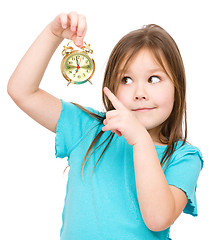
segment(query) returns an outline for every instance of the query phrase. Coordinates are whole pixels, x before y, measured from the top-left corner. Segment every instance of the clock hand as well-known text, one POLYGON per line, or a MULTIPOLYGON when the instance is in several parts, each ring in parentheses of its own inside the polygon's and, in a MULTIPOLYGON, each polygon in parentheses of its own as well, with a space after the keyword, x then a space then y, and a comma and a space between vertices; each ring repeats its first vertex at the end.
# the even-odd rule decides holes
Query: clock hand
POLYGON ((76 71, 76 73, 79 71, 80 67, 78 64, 76 71))
POLYGON ((78 58, 76 55, 76 61, 77 67, 79 65, 78 58))
POLYGON ((80 67, 80 65, 82 57, 80 55, 80 60, 79 58, 80 61, 78 63, 78 58, 76 57, 77 66, 76 73, 79 71, 80 67))
POLYGON ((82 58, 82 56, 80 56, 80 58, 79 65, 80 65, 82 58))

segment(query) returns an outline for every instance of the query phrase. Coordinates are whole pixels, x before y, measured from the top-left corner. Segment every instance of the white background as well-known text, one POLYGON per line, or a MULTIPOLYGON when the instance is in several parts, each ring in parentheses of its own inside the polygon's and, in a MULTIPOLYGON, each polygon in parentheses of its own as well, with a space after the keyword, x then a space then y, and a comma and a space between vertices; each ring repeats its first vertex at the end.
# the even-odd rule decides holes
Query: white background
POLYGON ((188 125, 189 141, 200 148, 204 156, 205 165, 199 179, 197 192, 199 216, 195 218, 183 213, 171 228, 171 237, 176 240, 191 239, 215 239, 217 228, 216 216, 218 212, 217 207, 218 198, 217 189, 217 176, 218 166, 216 153, 217 125, 218 120, 217 107, 218 86, 217 67, 218 42, 217 25, 218 21, 216 1, 186 0, 181 1, 159 0, 142 1, 112 0, 108 1, 86 0, 75 1, 59 0, 39 0, 35 1, 25 0, 3 2, 0 8, 1 39, 0 50, 1 71, 0 90, 0 184, 0 239, 8 240, 15 239, 31 240, 46 239, 58 240, 62 221, 61 216, 64 202, 67 173, 63 173, 68 161, 55 158, 55 135, 33 121, 14 104, 7 94, 7 81, 21 58, 30 45, 46 25, 59 13, 75 10, 87 16, 88 30, 85 40, 90 43, 94 51, 93 57, 96 63, 96 72, 93 78, 93 86, 88 83, 79 86, 71 85, 67 87, 67 83, 62 76, 60 71, 61 53, 64 42, 56 51, 45 74, 41 87, 52 94, 67 101, 73 101, 102 110, 101 95, 101 86, 106 62, 113 47, 123 35, 145 24, 154 23, 158 24, 164 28, 173 36, 179 47, 186 67, 188 89, 188 125))

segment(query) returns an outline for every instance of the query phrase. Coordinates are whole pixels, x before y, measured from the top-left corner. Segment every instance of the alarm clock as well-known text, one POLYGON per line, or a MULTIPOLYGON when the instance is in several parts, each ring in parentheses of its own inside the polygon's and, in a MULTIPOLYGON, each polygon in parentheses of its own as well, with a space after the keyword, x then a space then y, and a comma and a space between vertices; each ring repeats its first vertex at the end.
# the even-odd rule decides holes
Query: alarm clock
POLYGON ((90 80, 92 77, 95 71, 95 64, 94 60, 88 55, 93 53, 93 50, 90 49, 90 44, 85 44, 87 43, 83 42, 83 46, 78 50, 74 50, 72 46, 69 46, 72 41, 70 41, 64 48, 62 52, 63 58, 61 64, 61 70, 62 74, 64 77, 68 82, 67 87, 70 83, 75 84, 82 84, 88 82, 92 83, 90 80))

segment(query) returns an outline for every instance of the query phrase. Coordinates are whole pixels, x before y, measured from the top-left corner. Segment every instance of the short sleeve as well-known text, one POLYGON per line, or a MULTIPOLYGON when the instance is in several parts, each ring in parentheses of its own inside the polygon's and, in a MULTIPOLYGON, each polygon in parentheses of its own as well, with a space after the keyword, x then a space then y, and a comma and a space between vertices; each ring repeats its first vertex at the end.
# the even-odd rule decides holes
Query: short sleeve
POLYGON ((197 181, 201 170, 203 166, 203 158, 201 153, 199 149, 195 147, 188 144, 186 144, 179 148, 173 155, 168 166, 165 171, 166 178, 169 185, 173 185, 178 188, 182 190, 187 194, 188 202, 183 212, 189 214, 193 216, 198 216, 197 209, 196 191, 197 185, 197 181))
MULTIPOLYGON (((62 99, 62 109, 57 125, 56 129, 55 146, 55 153, 56 157, 64 158, 65 157, 69 157, 70 154, 73 149, 78 145, 85 135, 89 129, 93 128, 95 126, 94 125, 98 124, 97 121, 84 111, 72 103, 66 102, 65 103, 62 99)), ((90 108, 85 108, 88 110, 97 114, 100 112, 94 110, 90 108)))

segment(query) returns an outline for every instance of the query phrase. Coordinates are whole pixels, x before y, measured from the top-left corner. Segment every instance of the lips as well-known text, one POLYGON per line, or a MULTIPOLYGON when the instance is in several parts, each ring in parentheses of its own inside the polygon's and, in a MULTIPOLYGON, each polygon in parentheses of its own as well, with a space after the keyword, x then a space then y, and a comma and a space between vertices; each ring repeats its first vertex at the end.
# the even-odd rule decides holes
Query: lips
POLYGON ((142 111, 150 111, 156 108, 138 108, 136 109, 131 110, 134 111, 139 112, 142 111))

